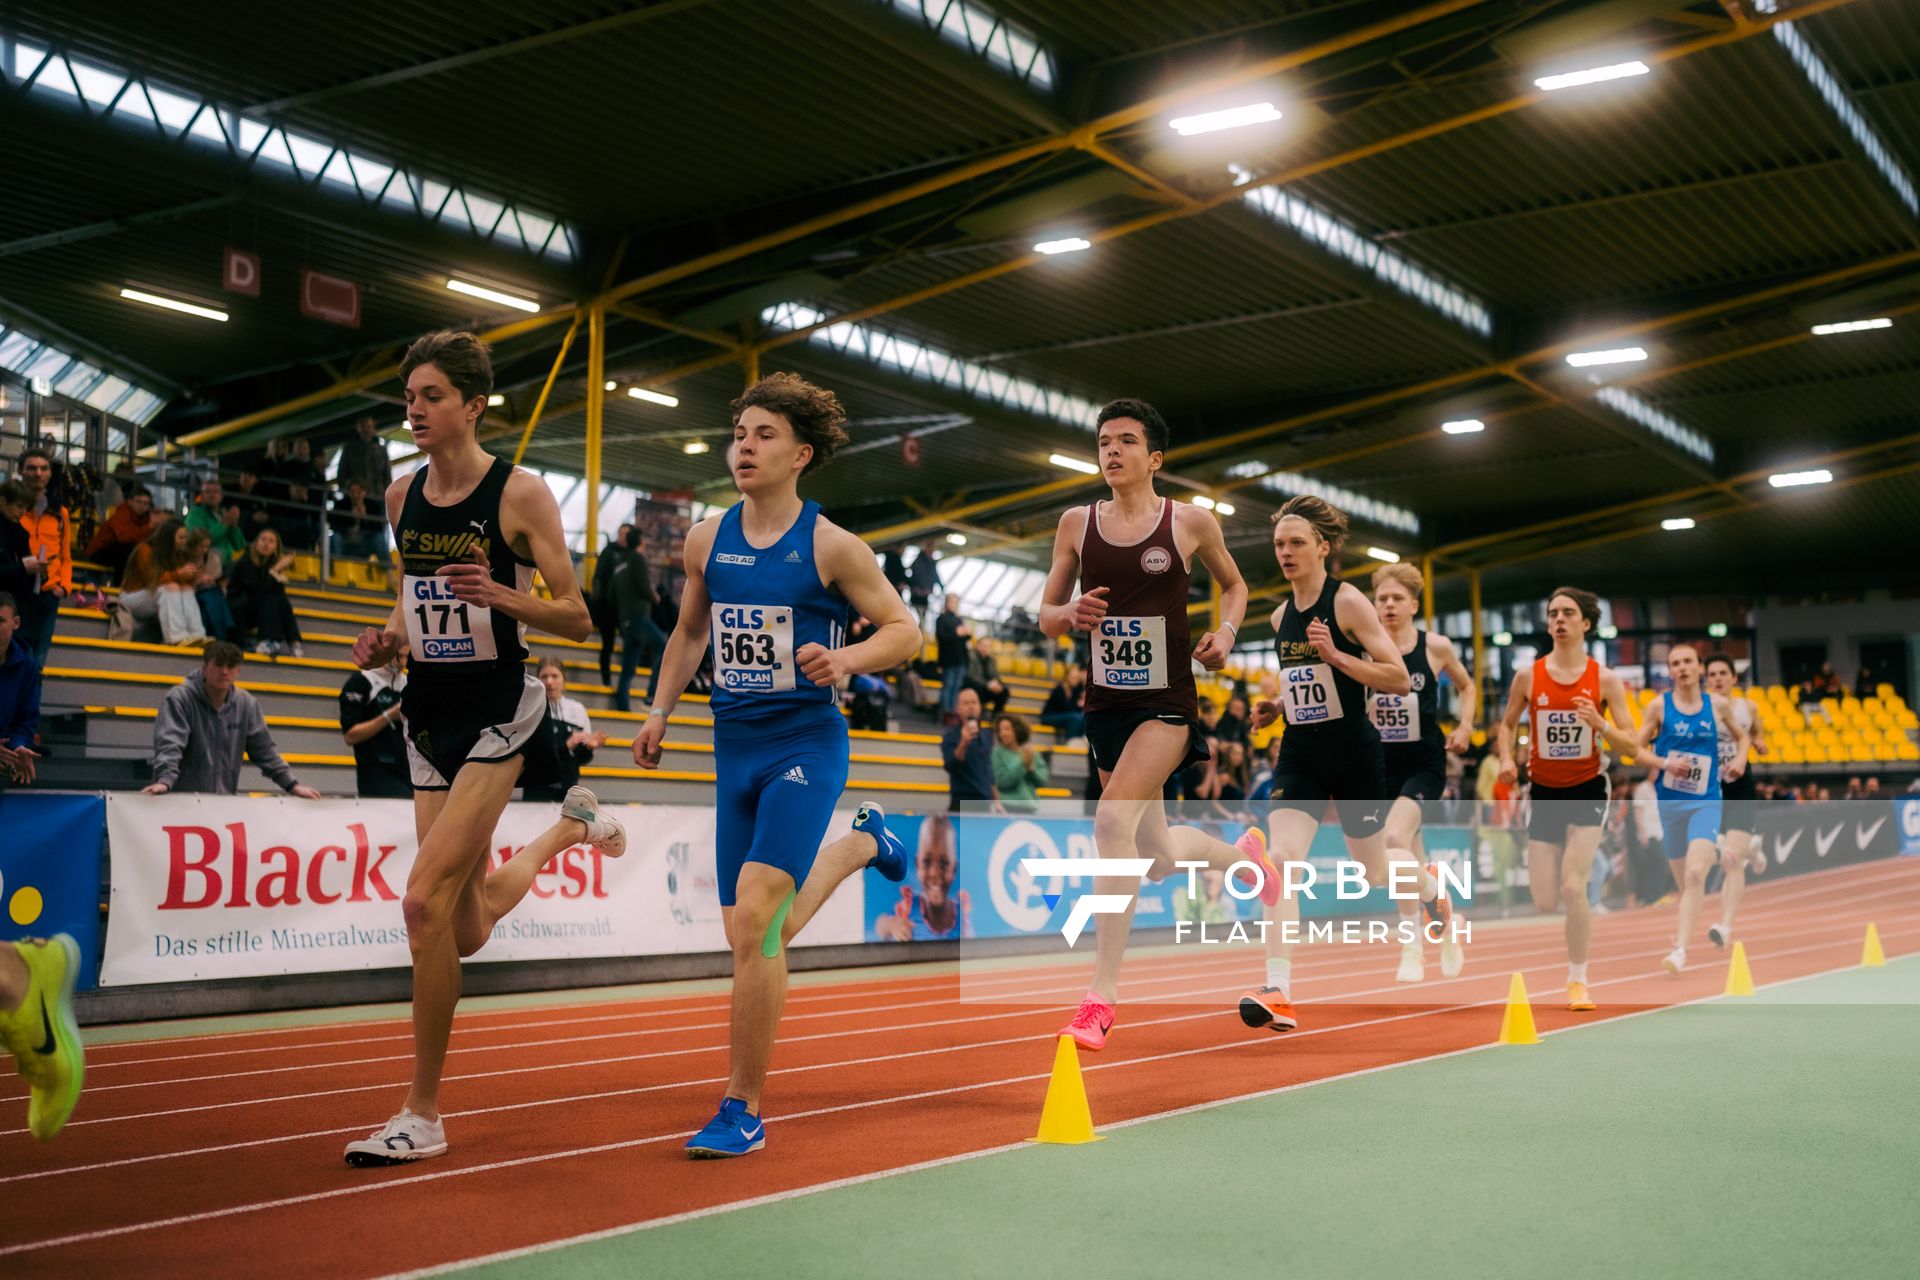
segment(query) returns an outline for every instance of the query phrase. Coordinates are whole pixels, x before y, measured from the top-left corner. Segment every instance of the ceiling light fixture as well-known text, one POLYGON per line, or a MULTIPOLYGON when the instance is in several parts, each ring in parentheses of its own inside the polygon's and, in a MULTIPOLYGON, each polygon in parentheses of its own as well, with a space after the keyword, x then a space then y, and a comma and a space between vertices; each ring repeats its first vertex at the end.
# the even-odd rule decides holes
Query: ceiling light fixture
POLYGON ((1091 248, 1091 242, 1081 237, 1068 237, 1059 239, 1039 242, 1033 245, 1033 251, 1045 255, 1055 255, 1081 251, 1091 248))
POLYGON ((446 283, 446 289, 530 313, 538 313, 542 306, 532 299, 450 277, 446 283))
POLYGON ((1376 546, 1367 546, 1366 553, 1373 558, 1388 563, 1398 563, 1402 557, 1397 553, 1387 549, 1376 546))
POLYGON ((1576 352, 1566 356, 1566 364, 1579 368, 1646 361, 1648 357, 1647 351, 1639 346, 1625 348, 1576 352))
POLYGON ((1831 471, 1826 469, 1815 469, 1799 472, 1777 473, 1769 476, 1769 482, 1772 487, 1781 488, 1825 484, 1831 482, 1833 478, 1831 471))
POLYGON ((1471 418, 1442 422, 1441 429, 1446 433, 1452 435, 1459 435, 1477 433, 1485 431, 1485 424, 1482 420, 1471 418))
POLYGON ((631 397, 670 408, 678 407, 680 401, 674 396, 642 387, 629 387, 627 394, 631 397))
POLYGON ((1283 114, 1270 102, 1262 102, 1197 115, 1175 118, 1169 121, 1170 127, 1183 136, 1192 136, 1258 124, 1279 121, 1283 114))
POLYGON ((683 453, 690 455, 706 454, 710 448, 706 441, 697 438, 687 441, 683 446, 683 453))
POLYGON ((949 533, 946 537, 946 541, 950 544, 956 546, 964 546, 968 543, 965 535, 958 533, 949 533))
POLYGON ((1814 335, 1821 336, 1868 330, 1892 328, 1892 319, 1885 317, 1877 317, 1870 319, 1820 324, 1813 325, 1811 331, 1814 335))
POLYGON ((124 287, 120 292, 121 297, 153 306, 222 322, 229 321, 229 314, 223 310, 166 297, 130 287, 124 287))
POLYGON ((1639 59, 1625 62, 1535 78, 1536 88, 1549 92, 1586 85, 1648 74, 1651 68, 1639 59))
POLYGON ((487 404, 491 407, 498 407, 503 406, 506 402, 506 398, 504 394, 492 394, 487 397, 487 404))
POLYGON ((1696 526, 1696 521, 1691 517, 1665 518, 1661 523, 1662 529, 1668 531, 1679 531, 1691 529, 1696 526))
POLYGON ((1095 464, 1085 460, 1058 453, 1051 453, 1048 458, 1049 462, 1055 466, 1089 475, 1100 475, 1100 468, 1095 464))

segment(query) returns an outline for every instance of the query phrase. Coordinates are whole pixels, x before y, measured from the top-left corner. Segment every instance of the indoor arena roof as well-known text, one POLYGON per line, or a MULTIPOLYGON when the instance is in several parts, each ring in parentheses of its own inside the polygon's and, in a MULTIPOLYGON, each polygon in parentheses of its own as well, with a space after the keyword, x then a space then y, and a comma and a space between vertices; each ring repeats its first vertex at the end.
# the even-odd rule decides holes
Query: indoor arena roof
MULTIPOLYGON (((456 25, 419 0, 240 10, 186 22, 178 9, 14 1, 0 20, 0 114, 11 162, 0 212, 0 323, 169 399, 152 426, 217 452, 294 430, 328 439, 367 408, 397 424, 392 364, 409 335, 449 324, 499 332, 498 447, 511 452, 579 311, 607 306, 604 479, 723 499, 722 444, 745 367, 793 369, 841 391, 857 447, 807 484, 840 521, 888 540, 963 534, 968 548, 1041 565, 1057 512, 1099 485, 1048 460, 1091 456, 1089 407, 1120 394, 1153 400, 1175 429, 1165 488, 1216 500, 1251 582, 1269 584, 1268 516, 1291 491, 1320 490, 1355 510, 1359 545, 1434 556, 1450 601, 1477 567, 1491 602, 1557 583, 1723 594, 1908 583, 1920 479, 1920 9, 1901 0, 1439 0, 843 0, 469 1, 456 25), (357 328, 302 314, 303 271, 359 285, 357 328), (222 289, 227 248, 258 255, 258 297, 222 289), (125 288, 226 311, 224 323, 128 301, 125 288), (539 304, 536 315, 446 287, 467 280, 539 304), (1266 121, 1204 132, 1219 112, 1263 105, 1266 121), (1617 78, 1549 90, 1537 80, 1605 67, 1617 78), (1777 488, 1775 474, 1822 470, 1831 483, 1777 488), (1575 365, 1568 357, 1624 349, 1639 359, 1575 365)), ((570 343, 526 458, 550 470, 582 469, 588 384, 585 323, 570 343)))

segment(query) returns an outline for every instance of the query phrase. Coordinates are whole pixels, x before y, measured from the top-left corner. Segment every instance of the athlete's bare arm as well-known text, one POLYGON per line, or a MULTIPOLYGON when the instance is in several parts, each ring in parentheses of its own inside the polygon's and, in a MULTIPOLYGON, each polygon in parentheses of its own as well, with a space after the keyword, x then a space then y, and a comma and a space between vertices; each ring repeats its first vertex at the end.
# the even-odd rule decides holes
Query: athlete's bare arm
MULTIPOLYGON (((1276 698, 1261 697, 1254 700, 1250 709, 1250 726, 1255 731, 1262 730, 1280 718, 1284 712, 1276 698)), ((1284 600, 1270 613, 1270 629, 1277 636, 1288 602, 1284 600)))
POLYGON ((1080 570, 1079 550, 1086 528, 1087 508, 1075 507, 1063 513, 1057 529, 1052 561, 1043 594, 1039 622, 1044 635, 1053 640, 1074 630, 1091 631, 1107 611, 1107 588, 1099 588, 1075 598, 1070 596, 1080 570))
POLYGON ((1740 726, 1734 714, 1730 699, 1720 695, 1708 694, 1718 724, 1726 730, 1735 741, 1735 753, 1726 770, 1726 781, 1736 780, 1746 772, 1746 762, 1751 743, 1748 731, 1740 726))
POLYGON ((822 517, 816 521, 815 546, 824 583, 840 592, 860 614, 877 625, 876 633, 858 643, 832 651, 814 642, 801 646, 794 656, 803 674, 818 686, 833 685, 849 675, 892 669, 916 654, 922 645, 922 633, 899 595, 887 581, 868 543, 822 517))
POLYGON ((1647 749, 1659 732, 1663 723, 1664 699, 1657 699, 1649 705, 1646 719, 1635 729, 1631 704, 1620 676, 1604 667, 1601 672, 1600 693, 1613 720, 1610 724, 1591 700, 1576 697, 1573 704, 1583 720, 1620 753, 1625 764, 1643 763, 1658 769, 1665 769, 1665 759, 1647 749))
POLYGON ((1515 675, 1504 712, 1497 728, 1495 739, 1500 767, 1500 780, 1510 785, 1517 780, 1517 765, 1515 755, 1515 744, 1518 727, 1528 708, 1531 696, 1531 679, 1532 667, 1521 668, 1515 675))
POLYGON ((655 700, 644 725, 633 741, 633 759, 641 768, 657 768, 661 759, 661 744, 667 732, 668 717, 699 667, 710 640, 711 606, 704 580, 704 572, 722 517, 714 514, 693 527, 686 536, 683 563, 686 575, 678 620, 661 657, 655 700))
MULTIPOLYGON (((352 652, 352 660, 358 668, 368 670, 384 666, 405 653, 406 637, 402 598, 397 592, 395 603, 384 628, 367 627, 356 640, 352 652)), ((398 556, 400 516, 412 476, 393 480, 386 492, 385 501, 389 526, 392 531, 396 560, 398 556)))
POLYGON ((1369 688, 1388 694, 1403 695, 1411 692, 1411 679, 1402 656, 1371 603, 1361 591, 1350 583, 1341 583, 1335 599, 1335 618, 1340 628, 1368 654, 1366 659, 1356 658, 1333 646, 1329 633, 1323 646, 1315 636, 1315 624, 1309 626, 1309 638, 1314 639, 1323 659, 1369 688))
POLYGON ((1458 755, 1469 750, 1478 707, 1478 689, 1461 661, 1456 646, 1445 636, 1430 632, 1427 641, 1429 666, 1437 673, 1446 677, 1458 691, 1459 722, 1447 738, 1447 749, 1458 755))
POLYGON ((533 562, 553 598, 543 599, 494 580, 476 551, 474 562, 449 564, 437 571, 457 599, 488 607, 530 627, 574 641, 584 641, 593 630, 565 543, 560 512, 550 488, 531 473, 516 469, 510 473, 502 493, 499 534, 518 552, 533 562))
POLYGON ((1227 549, 1219 521, 1213 513, 1187 504, 1175 503, 1176 537, 1183 525, 1196 540, 1195 555, 1205 566, 1220 590, 1220 626, 1202 636, 1192 649, 1192 657, 1208 670, 1218 670, 1224 665, 1244 618, 1248 596, 1246 583, 1227 549))

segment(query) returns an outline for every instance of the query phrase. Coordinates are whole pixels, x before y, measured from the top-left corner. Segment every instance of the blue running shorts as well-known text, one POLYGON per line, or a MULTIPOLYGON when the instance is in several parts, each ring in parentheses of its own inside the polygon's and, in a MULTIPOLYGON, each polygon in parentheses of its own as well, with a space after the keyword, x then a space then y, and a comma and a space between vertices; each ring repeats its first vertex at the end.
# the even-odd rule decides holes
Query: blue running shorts
POLYGON ((849 733, 837 706, 826 705, 817 712, 786 712, 776 719, 715 725, 716 813, 716 867, 720 903, 726 907, 734 906, 739 873, 747 861, 762 863, 789 873, 798 888, 810 871, 849 777, 849 733))

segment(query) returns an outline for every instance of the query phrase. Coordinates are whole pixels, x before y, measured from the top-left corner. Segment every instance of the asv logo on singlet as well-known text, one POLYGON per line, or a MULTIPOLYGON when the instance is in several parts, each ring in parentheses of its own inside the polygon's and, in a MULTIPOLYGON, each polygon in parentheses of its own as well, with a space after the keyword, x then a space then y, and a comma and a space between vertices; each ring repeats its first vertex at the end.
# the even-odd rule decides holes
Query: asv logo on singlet
POLYGON ((714 604, 711 615, 716 680, 722 689, 740 693, 792 691, 795 686, 791 609, 783 607, 762 607, 714 604))
POLYGON ((1166 620, 1160 616, 1142 617, 1111 616, 1101 620, 1093 644, 1093 682, 1099 687, 1109 689, 1144 690, 1168 688, 1168 674, 1166 654, 1166 620))

